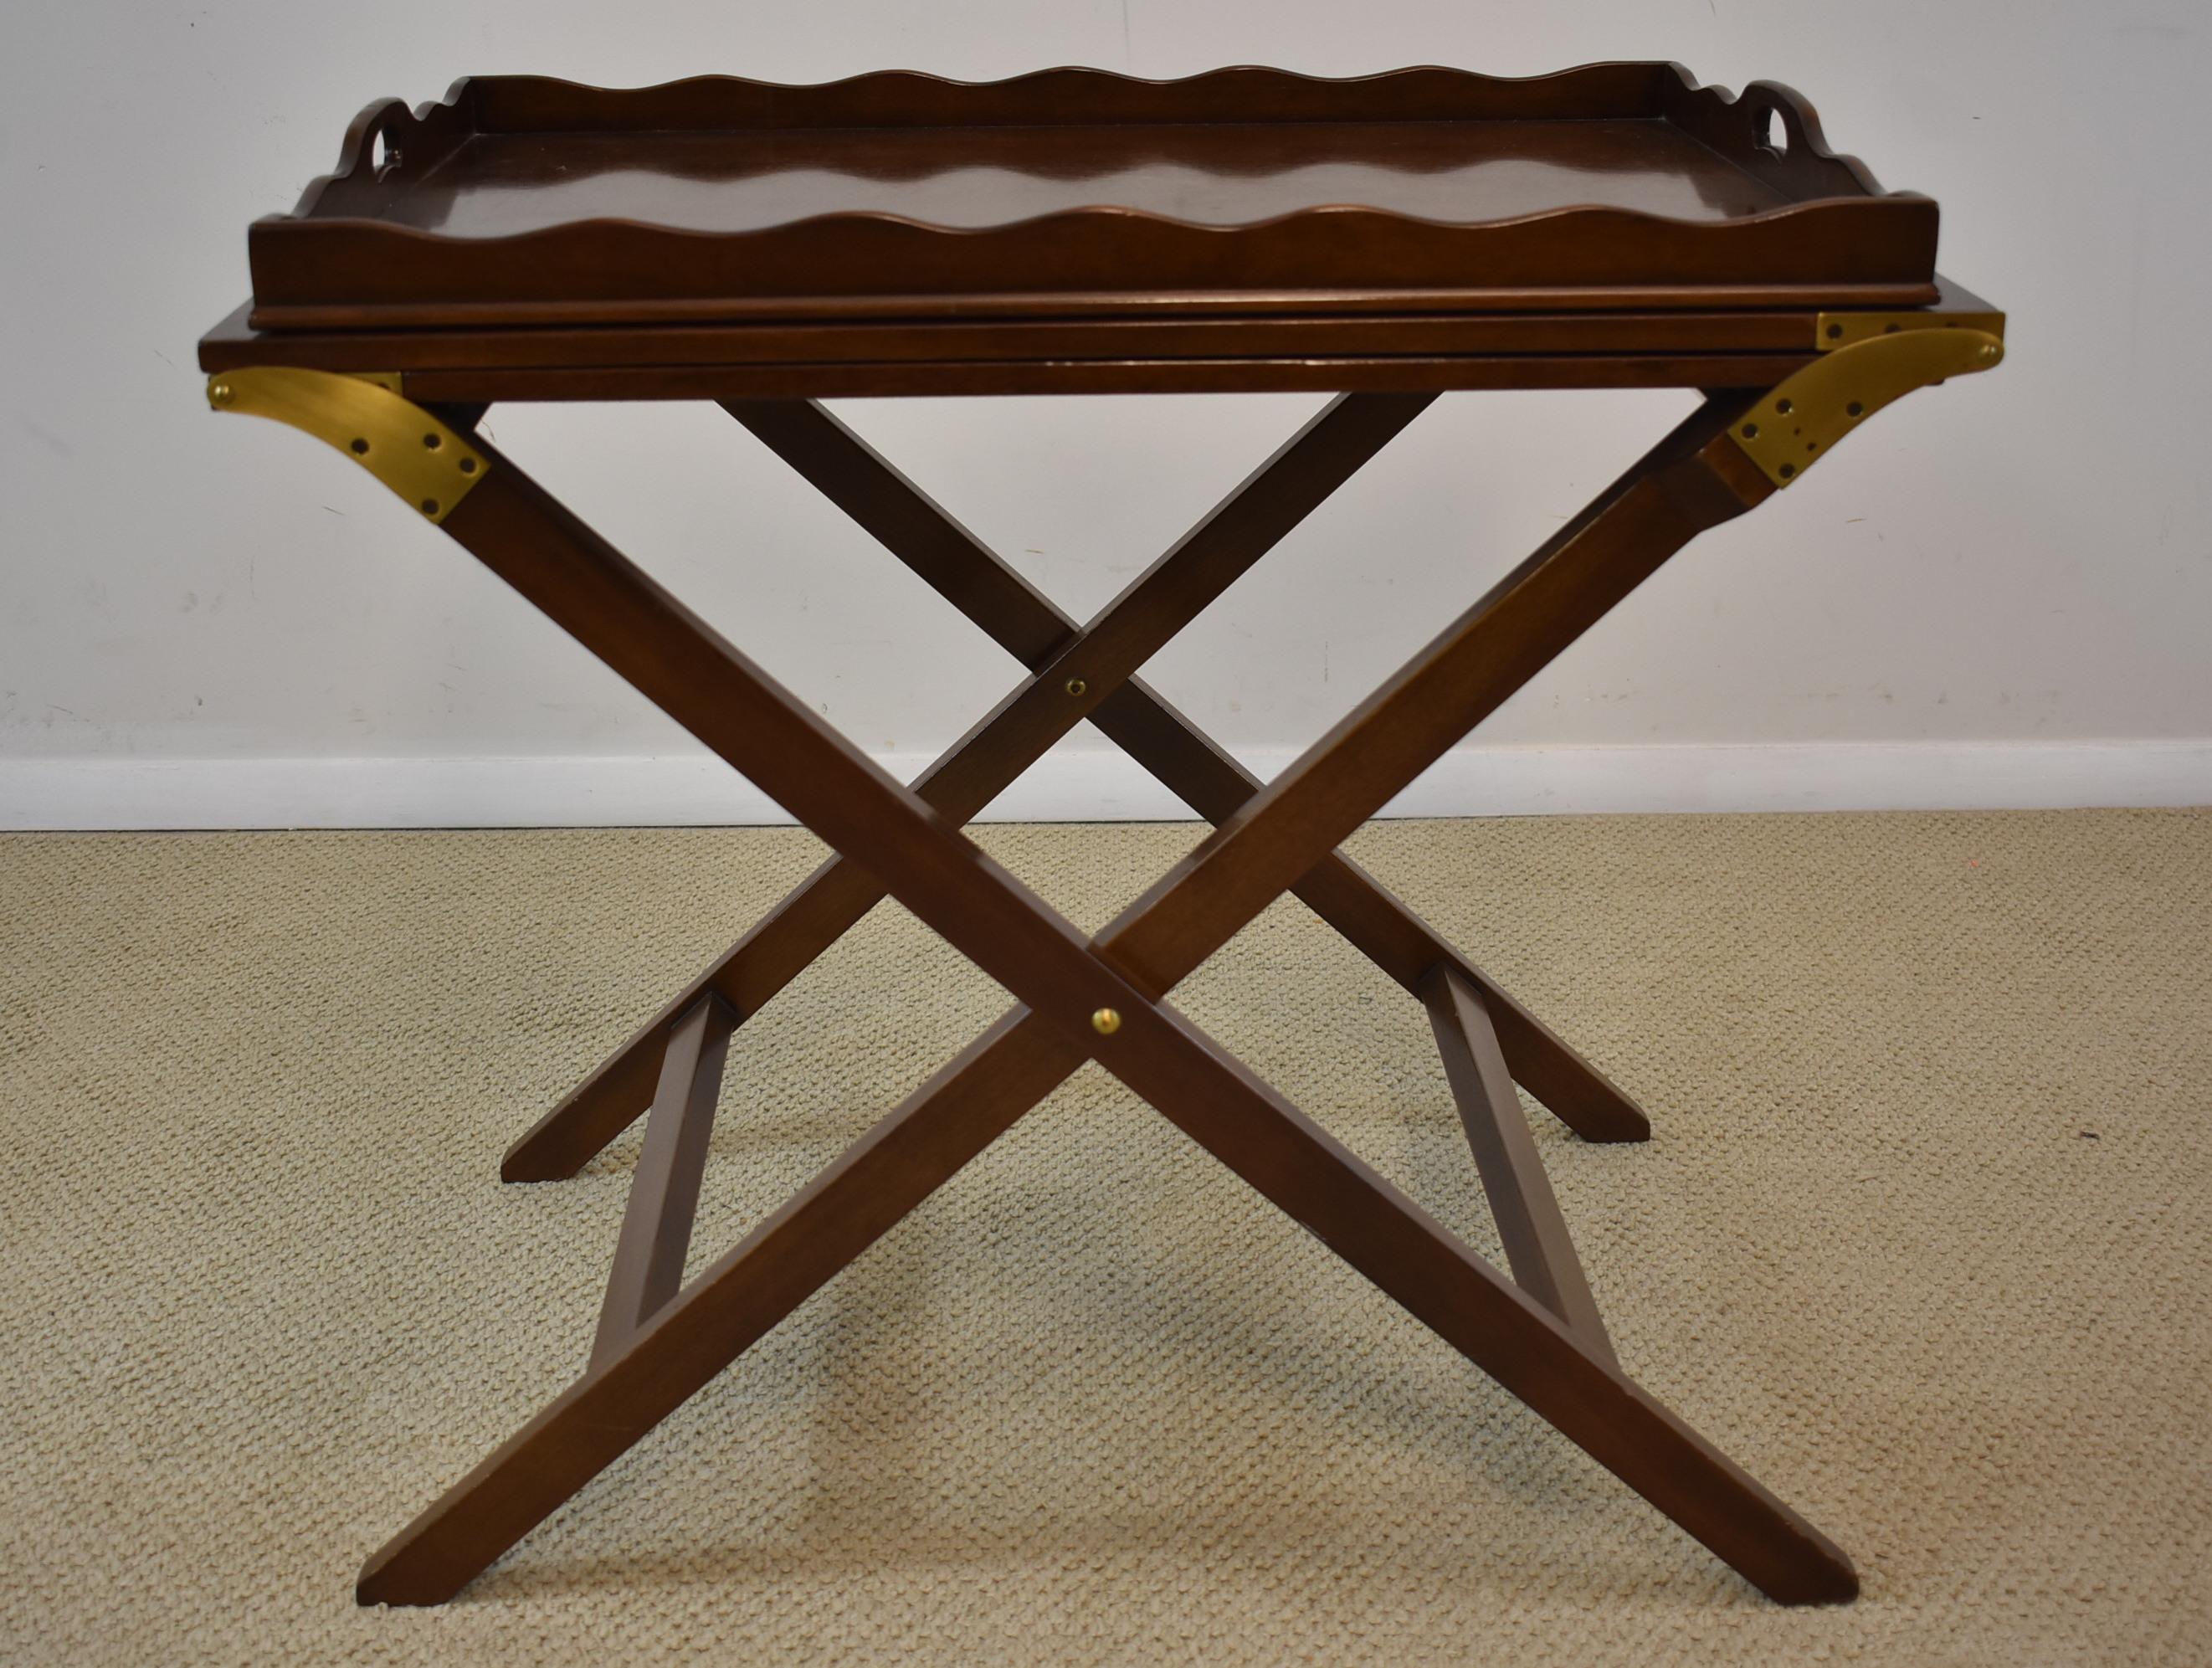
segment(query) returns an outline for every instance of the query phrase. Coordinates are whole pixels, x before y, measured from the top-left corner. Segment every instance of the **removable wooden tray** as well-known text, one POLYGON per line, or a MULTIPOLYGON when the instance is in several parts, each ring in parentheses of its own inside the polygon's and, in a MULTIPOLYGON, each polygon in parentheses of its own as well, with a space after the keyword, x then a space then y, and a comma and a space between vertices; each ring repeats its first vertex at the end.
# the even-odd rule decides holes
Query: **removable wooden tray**
POLYGON ((1733 95, 1656 63, 1600 64, 1522 80, 1426 67, 1335 82, 1250 67, 1158 82, 1072 68, 976 85, 901 71, 791 88, 715 76, 634 90, 600 90, 543 77, 471 77, 416 113, 395 100, 372 104, 348 130, 337 173, 314 181, 293 214, 258 220, 249 231, 256 329, 322 329, 786 319, 1916 305, 1934 300, 1938 205, 1918 193, 1883 192, 1857 160, 1830 153, 1808 103, 1771 82, 1733 95))

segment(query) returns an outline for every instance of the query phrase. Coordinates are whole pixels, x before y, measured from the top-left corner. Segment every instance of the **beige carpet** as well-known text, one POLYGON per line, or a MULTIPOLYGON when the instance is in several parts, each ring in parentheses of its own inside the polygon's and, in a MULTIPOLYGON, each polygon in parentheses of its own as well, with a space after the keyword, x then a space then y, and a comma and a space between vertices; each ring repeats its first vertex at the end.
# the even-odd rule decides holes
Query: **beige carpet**
MULTIPOLYGON (((817 856, 803 835, 726 831, 13 837, 0 843, 0 1659, 10 1662, 1032 1660, 2159 1662, 2212 1657, 2212 813, 1559 819, 1376 826, 1355 852, 1642 1099, 1658 1131, 1646 1147, 1586 1148, 1539 1114, 1536 1132, 1627 1368, 1856 1555, 1867 1592, 1850 1609, 1777 1609, 1091 1068, 445 1610, 357 1611, 349 1586, 360 1559, 568 1381, 586 1350, 636 1135, 569 1184, 500 1187, 504 1142, 817 856)), ((993 988, 886 906, 736 1040, 694 1263, 720 1250, 1001 1008, 993 988)), ((1489 1256, 1497 1250, 1421 1013, 1298 906, 1279 905, 1183 989, 1182 1005, 1489 1256)), ((1085 926, 1100 922, 1196 837, 1153 827, 986 830, 985 843, 1085 926)))

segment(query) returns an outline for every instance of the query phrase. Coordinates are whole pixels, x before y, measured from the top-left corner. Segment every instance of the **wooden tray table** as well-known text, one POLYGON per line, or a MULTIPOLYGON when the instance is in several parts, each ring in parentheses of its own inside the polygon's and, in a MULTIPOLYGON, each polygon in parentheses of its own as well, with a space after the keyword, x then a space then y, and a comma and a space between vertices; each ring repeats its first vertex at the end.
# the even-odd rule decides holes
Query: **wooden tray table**
POLYGON ((811 88, 707 78, 622 92, 523 76, 465 80, 436 106, 371 105, 347 132, 337 172, 248 234, 255 296, 200 343, 213 406, 288 421, 364 466, 839 852, 514 1145, 504 1180, 568 1178, 641 1114, 649 1117, 590 1359, 574 1385, 368 1561, 362 1603, 447 1600, 1088 1061, 1093 1059, 1766 1593, 1790 1604, 1849 1599, 1857 1580, 1844 1554, 1633 1382, 1615 1357, 1518 1105, 1516 1083, 1589 1141, 1645 1140, 1649 1120, 1625 1094, 1334 847, 1697 534, 1765 501, 1890 400, 2001 360, 2003 316, 1936 273, 1936 206, 1829 152, 1806 100, 1766 82, 1733 97, 1664 64, 1613 64, 1519 81, 1428 68, 1340 82, 1245 67, 1163 83, 1072 69, 975 86, 898 71, 811 88), (1698 409, 1275 780, 1263 785, 1136 677, 1146 661, 1443 392, 1462 388, 1695 388, 1698 409), (714 399, 1016 659, 1026 675, 910 787, 901 785, 530 479, 477 426, 495 400, 714 399), (1322 390, 1338 396, 1087 624, 1068 617, 817 403, 833 396, 1322 390), (729 1034, 888 894, 1005 986, 1018 1004, 753 1233, 687 1284, 682 1276, 729 1034), (1480 1259, 1166 1001, 1174 986, 1285 890, 1301 898, 1426 1007, 1511 1272, 1480 1259), (960 827, 1086 718, 1217 828, 1096 937, 1083 935, 967 840, 960 827))

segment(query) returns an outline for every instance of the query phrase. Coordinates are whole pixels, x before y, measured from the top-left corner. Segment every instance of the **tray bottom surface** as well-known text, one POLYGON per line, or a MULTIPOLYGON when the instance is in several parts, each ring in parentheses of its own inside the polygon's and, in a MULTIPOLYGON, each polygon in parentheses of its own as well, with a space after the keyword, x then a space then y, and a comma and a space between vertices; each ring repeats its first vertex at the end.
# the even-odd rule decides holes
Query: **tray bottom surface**
POLYGON ((378 217, 454 237, 488 238, 528 233, 576 221, 610 218, 715 234, 758 230, 835 213, 882 213, 947 227, 981 228, 1084 207, 1115 206, 1212 226, 1251 224, 1320 205, 1357 204, 1442 222, 1479 223, 1592 204, 1701 222, 1731 220, 1784 206, 1783 196, 1666 120, 1664 119, 1279 124, 637 133, 489 133, 472 135, 422 180, 396 188, 378 217))

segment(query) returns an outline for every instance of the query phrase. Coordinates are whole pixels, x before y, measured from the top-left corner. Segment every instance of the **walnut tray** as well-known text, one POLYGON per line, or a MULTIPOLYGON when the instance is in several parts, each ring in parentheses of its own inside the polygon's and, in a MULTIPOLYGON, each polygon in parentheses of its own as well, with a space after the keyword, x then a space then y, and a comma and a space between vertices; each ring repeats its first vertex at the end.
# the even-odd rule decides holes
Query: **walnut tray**
POLYGON ((1070 68, 975 85, 898 71, 806 87, 709 76, 635 90, 604 90, 530 76, 465 78, 436 105, 372 104, 348 131, 337 173, 314 181, 293 214, 262 218, 249 231, 255 328, 279 330, 846 318, 1919 305, 1934 299, 1937 204, 1919 193, 1884 192, 1856 159, 1831 153, 1805 100, 1770 82, 1731 96, 1667 64, 1617 63, 1515 80, 1429 67, 1340 81, 1243 67, 1164 82, 1070 68))

